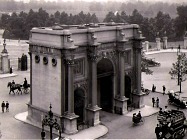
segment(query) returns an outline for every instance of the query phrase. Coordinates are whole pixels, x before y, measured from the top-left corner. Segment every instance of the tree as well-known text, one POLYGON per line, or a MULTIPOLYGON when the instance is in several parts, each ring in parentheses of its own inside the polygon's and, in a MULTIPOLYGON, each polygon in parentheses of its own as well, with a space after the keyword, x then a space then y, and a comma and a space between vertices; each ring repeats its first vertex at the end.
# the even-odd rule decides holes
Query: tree
POLYGON ((181 6, 177 7, 177 13, 178 15, 175 20, 175 27, 176 35, 177 39, 178 39, 182 40, 183 38, 184 32, 185 34, 185 30, 187 30, 187 6, 181 6))
POLYGON ((170 71, 169 70, 169 74, 170 74, 172 79, 175 79, 179 77, 183 78, 180 80, 184 81, 186 80, 187 68, 187 60, 186 55, 185 53, 181 53, 181 55, 178 55, 177 61, 176 62, 172 64, 172 67, 170 71))
POLYGON ((143 17, 138 11, 136 8, 132 13, 132 14, 129 18, 129 22, 132 24, 137 24, 141 25, 143 21, 144 18, 143 17))
POLYGON ((172 21, 171 16, 170 18, 169 14, 164 14, 163 12, 159 11, 154 19, 155 20, 154 24, 155 23, 154 27, 155 26, 157 32, 159 32, 159 34, 162 38, 164 36, 165 30, 166 32, 166 36, 168 36, 168 37, 172 34, 174 33, 172 21))
POLYGON ((109 22, 114 21, 115 17, 114 13, 110 11, 106 16, 104 20, 104 22, 109 22))

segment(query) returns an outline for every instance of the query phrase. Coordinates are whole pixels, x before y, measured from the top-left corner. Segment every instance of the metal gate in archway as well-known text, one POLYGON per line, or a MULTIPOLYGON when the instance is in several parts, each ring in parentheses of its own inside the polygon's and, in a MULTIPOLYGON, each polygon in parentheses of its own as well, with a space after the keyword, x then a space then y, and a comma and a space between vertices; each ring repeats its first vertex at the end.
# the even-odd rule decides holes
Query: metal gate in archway
POLYGON ((78 125, 84 122, 84 110, 85 106, 84 108, 85 104, 85 97, 84 90, 80 89, 82 88, 77 88, 74 92, 74 110, 75 114, 79 116, 77 120, 77 123, 78 125))
POLYGON ((97 84, 98 100, 98 104, 102 109, 103 110, 108 112, 112 112, 113 104, 113 87, 114 83, 113 81, 114 75, 114 71, 112 62, 108 59, 104 58, 100 60, 97 65, 97 84))
POLYGON ((133 103, 132 102, 131 95, 131 78, 127 75, 126 74, 124 80, 125 78, 125 97, 128 98, 130 99, 126 102, 129 104, 133 103))

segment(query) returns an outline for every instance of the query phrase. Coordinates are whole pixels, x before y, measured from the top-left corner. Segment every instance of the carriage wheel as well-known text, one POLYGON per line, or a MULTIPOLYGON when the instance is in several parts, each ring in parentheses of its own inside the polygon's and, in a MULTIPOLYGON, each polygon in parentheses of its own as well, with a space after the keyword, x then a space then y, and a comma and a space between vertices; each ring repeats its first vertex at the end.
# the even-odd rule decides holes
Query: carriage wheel
POLYGON ((138 124, 143 124, 145 121, 144 117, 143 116, 139 122, 133 122, 133 126, 140 125, 138 124))
POLYGON ((29 88, 23 88, 22 92, 23 90, 23 93, 27 94, 31 91, 30 90, 29 88))
POLYGON ((146 122, 145 121, 144 117, 142 117, 141 122, 142 123, 146 122))
POLYGON ((28 88, 25 89, 25 94, 28 94, 30 91, 30 89, 28 88))

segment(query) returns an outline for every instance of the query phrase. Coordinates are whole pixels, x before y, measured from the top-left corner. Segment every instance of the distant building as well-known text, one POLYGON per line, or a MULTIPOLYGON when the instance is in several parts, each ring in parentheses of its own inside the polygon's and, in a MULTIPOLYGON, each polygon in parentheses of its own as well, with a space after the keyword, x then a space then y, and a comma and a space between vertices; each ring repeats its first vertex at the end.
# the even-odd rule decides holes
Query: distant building
POLYGON ((52 110, 55 116, 64 128, 63 131, 68 134, 72 134, 77 132, 80 125, 94 126, 100 123, 100 110, 102 110, 113 113, 124 114, 126 113, 128 104, 133 104, 137 108, 144 106, 143 99, 144 94, 141 93, 141 56, 142 46, 141 42, 143 39, 138 25, 131 25, 117 24, 112 22, 108 24, 95 26, 94 24, 80 27, 75 26, 67 27, 69 26, 48 28, 33 28, 31 31, 31 36, 29 40, 29 49, 31 65, 30 68, 31 73, 30 78, 31 87, 30 102, 28 105, 28 119, 40 123, 43 117, 49 109, 50 102, 52 105, 52 110), (62 116, 61 122, 59 120, 60 116, 62 116))

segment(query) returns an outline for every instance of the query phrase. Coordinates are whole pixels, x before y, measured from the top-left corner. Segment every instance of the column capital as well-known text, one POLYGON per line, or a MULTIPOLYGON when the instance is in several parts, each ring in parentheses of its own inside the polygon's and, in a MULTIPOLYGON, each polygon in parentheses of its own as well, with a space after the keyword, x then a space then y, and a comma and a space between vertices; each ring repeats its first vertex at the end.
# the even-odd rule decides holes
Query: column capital
POLYGON ((88 53, 88 57, 91 61, 96 62, 98 58, 98 55, 95 53, 88 53))
POLYGON ((64 59, 64 63, 67 65, 75 65, 75 62, 74 55, 70 55, 72 56, 65 56, 64 59))
POLYGON ((125 54, 125 50, 118 50, 118 52, 120 55, 124 55, 125 54))

